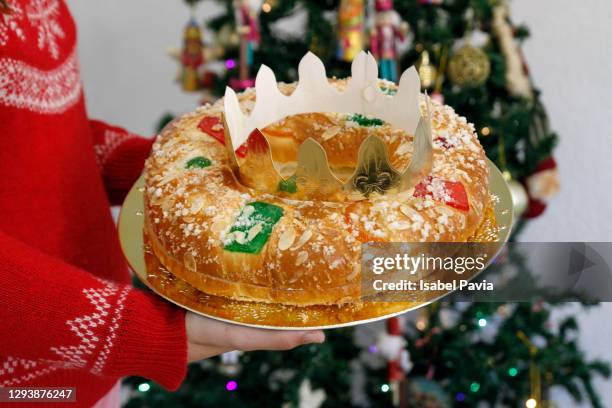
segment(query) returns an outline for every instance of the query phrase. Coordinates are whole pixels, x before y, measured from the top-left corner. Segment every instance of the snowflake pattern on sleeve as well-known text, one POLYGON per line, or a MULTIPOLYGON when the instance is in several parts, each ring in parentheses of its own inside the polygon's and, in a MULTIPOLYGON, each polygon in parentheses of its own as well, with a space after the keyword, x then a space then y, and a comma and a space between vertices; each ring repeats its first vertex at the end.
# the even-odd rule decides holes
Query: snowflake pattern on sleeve
POLYGON ((6 8, 4 11, 0 13, 0 46, 4 46, 13 38, 25 41, 26 37, 23 29, 20 25, 23 23, 24 15, 23 9, 19 5, 12 3, 7 3, 6 8))

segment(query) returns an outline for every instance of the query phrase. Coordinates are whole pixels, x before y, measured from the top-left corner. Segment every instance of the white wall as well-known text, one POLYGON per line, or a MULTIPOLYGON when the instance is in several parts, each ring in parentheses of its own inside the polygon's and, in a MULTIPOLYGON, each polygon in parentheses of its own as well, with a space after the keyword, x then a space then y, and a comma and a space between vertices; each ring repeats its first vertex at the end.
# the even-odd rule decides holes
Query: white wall
MULTIPOLYGON (((556 153, 563 185, 562 191, 543 216, 529 224, 522 240, 551 241, 610 241, 612 237, 612 126, 606 121, 612 117, 612 48, 609 41, 612 36, 612 2, 605 0, 514 0, 512 4, 514 21, 528 24, 533 36, 525 45, 524 51, 537 84, 543 91, 543 97, 553 125, 560 135, 560 145, 556 153)), ((167 110, 178 112, 191 110, 197 102, 197 96, 183 94, 172 80, 177 72, 177 64, 168 58, 165 51, 167 47, 180 45, 182 27, 190 16, 182 0, 144 0, 91 2, 68 0, 79 26, 81 63, 90 115, 127 127, 143 134, 151 134, 155 121, 167 110)), ((612 312, 612 304, 606 304, 596 310, 581 314, 582 343, 592 357, 602 356, 612 362, 612 352, 608 341, 612 336, 612 325, 608 317, 612 312)), ((601 383, 599 389, 605 396, 605 406, 612 406, 612 383, 601 383)), ((207 2, 198 9, 198 17, 209 16, 217 12, 212 2, 207 2)), ((560 406, 573 406, 569 401, 563 401, 560 406)))
POLYGON ((533 37, 525 44, 524 52, 537 85, 543 90, 543 101, 549 112, 552 125, 560 134, 560 144, 555 154, 559 166, 562 183, 562 191, 543 217, 532 222, 522 238, 526 240, 591 241, 612 241, 612 223, 608 221, 612 215, 612 129, 606 122, 612 115, 612 47, 610 41, 612 34, 612 2, 605 0, 515 0, 512 4, 514 21, 525 22, 529 27, 533 37))

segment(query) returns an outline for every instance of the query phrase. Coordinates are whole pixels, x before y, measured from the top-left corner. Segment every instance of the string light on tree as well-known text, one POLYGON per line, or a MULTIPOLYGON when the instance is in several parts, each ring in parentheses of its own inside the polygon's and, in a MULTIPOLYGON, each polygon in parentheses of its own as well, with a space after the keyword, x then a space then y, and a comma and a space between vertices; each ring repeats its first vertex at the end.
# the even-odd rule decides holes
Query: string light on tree
POLYGON ((529 398, 525 403, 525 407, 528 408, 536 408, 537 406, 537 401, 533 398, 529 398))
POLYGON ((226 390, 230 392, 235 391, 238 387, 237 381, 231 380, 227 382, 225 386, 226 390))
POLYGON ((278 5, 278 1, 280 0, 265 0, 262 5, 261 8, 264 13, 268 13, 272 11, 272 9, 276 7, 278 5))
POLYGON ((146 392, 150 390, 151 387, 150 384, 145 382, 138 385, 138 391, 142 392, 146 392))

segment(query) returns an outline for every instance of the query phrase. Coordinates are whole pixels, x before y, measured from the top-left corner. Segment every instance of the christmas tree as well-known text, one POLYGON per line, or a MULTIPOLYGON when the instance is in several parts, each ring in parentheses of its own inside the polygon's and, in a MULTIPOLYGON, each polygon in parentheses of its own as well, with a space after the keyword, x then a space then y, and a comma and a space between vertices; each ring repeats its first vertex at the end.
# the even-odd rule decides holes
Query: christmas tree
MULTIPOLYGON (((389 80, 397 80, 397 73, 412 65, 417 67, 423 87, 434 99, 442 100, 474 123, 489 158, 503 171, 513 193, 516 215, 525 219, 540 215, 558 187, 553 152, 557 137, 549 127, 546 116, 519 47, 529 34, 526 27, 512 25, 503 0, 408 0, 404 1, 326 0, 317 1, 297 0, 218 0, 225 12, 206 23, 217 35, 204 44, 195 21, 189 23, 181 56, 183 89, 202 90, 219 97, 229 84, 237 89, 249 86, 259 64, 269 65, 281 82, 297 81, 297 65, 308 49, 324 60, 329 76, 348 77, 352 57, 360 50, 370 50, 379 59, 381 74, 389 80), (221 58, 226 69, 215 73, 201 70, 213 58, 221 58), (304 27, 284 27, 284 21, 299 15, 304 27)), ((380 324, 351 329, 328 330, 325 344, 308 346, 284 353, 270 352, 233 353, 192 365, 180 391, 171 394, 141 378, 127 379, 134 392, 127 406, 300 406, 304 407, 369 406, 389 406, 407 401, 415 407, 485 406, 547 406, 551 387, 561 386, 578 401, 588 400, 595 407, 602 406, 591 382, 595 375, 610 375, 607 363, 587 360, 577 344, 578 323, 572 316, 556 324, 551 318, 551 309, 563 306, 559 303, 459 303, 439 302, 409 315, 402 324, 387 331, 380 324), (401 361, 389 361, 396 348, 404 350, 401 361)), ((503 261, 525 272, 527 267, 520 254, 507 253, 503 261)), ((196 7, 201 1, 190 0, 189 5, 196 7)))

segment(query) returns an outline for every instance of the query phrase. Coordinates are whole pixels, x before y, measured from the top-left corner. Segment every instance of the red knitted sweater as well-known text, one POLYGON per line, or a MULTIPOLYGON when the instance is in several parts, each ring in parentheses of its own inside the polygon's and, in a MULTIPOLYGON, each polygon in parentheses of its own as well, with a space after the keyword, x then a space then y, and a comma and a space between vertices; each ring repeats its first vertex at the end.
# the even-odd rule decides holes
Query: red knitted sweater
POLYGON ((118 205, 138 176, 151 147, 151 141, 87 118, 77 58, 75 26, 66 5, 60 0, 8 0, 8 9, 0 11, 0 386, 75 386, 78 406, 90 406, 103 396, 121 376, 138 375, 150 378, 171 389, 177 388, 186 372, 186 340, 183 313, 158 298, 133 289, 129 283, 129 274, 118 244, 115 227, 109 211, 109 201, 118 205))

